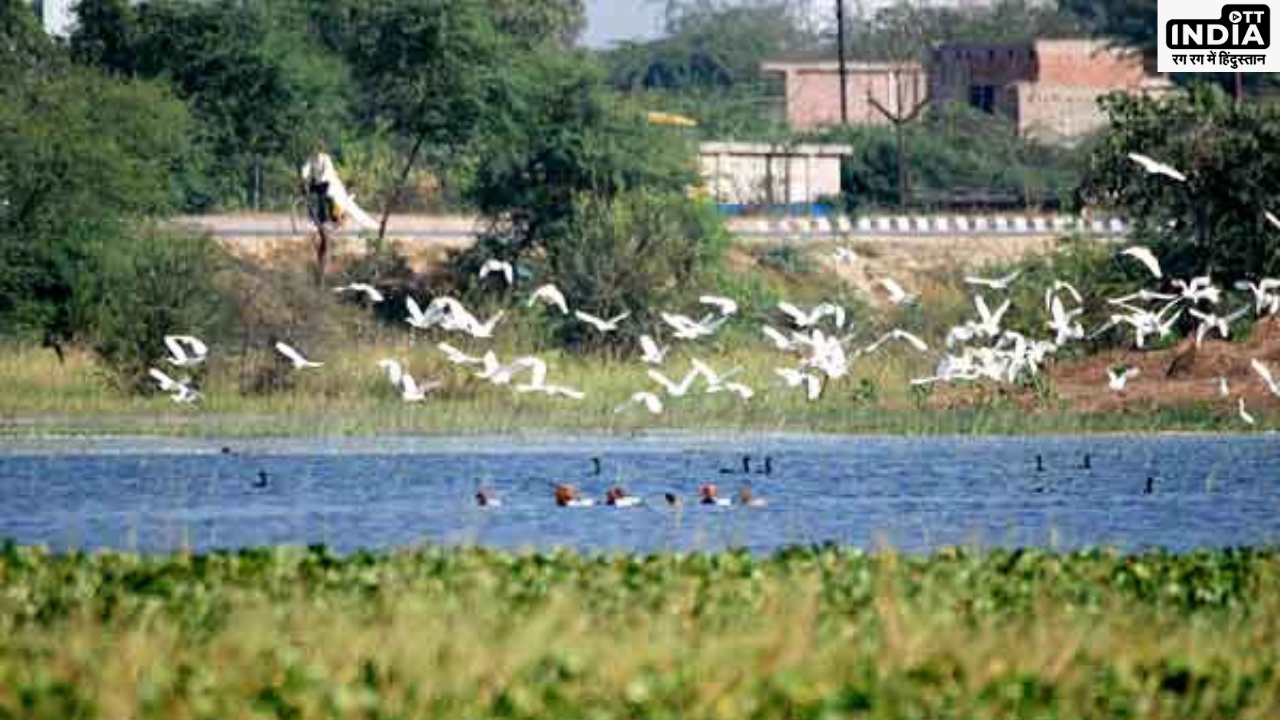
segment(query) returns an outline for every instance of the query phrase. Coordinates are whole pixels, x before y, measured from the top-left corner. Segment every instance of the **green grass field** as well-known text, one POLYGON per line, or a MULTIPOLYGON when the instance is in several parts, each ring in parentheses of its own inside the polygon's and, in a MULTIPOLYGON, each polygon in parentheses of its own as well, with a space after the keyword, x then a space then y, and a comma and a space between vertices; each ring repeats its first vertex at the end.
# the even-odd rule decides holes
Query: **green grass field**
MULTIPOLYGON (((431 345, 373 345, 335 355, 322 354, 326 367, 298 375, 295 386, 266 396, 242 393, 234 368, 215 366, 200 384, 206 398, 196 407, 177 407, 164 396, 138 397, 114 390, 84 354, 74 353, 60 366, 48 351, 0 350, 0 434, 132 434, 212 437, 573 432, 624 433, 652 430, 923 434, 1007 434, 1242 430, 1232 415, 1207 407, 1191 406, 1129 413, 1083 414, 1061 406, 1048 394, 1028 410, 1026 394, 975 391, 956 407, 942 408, 912 393, 908 380, 930 372, 926 360, 892 352, 856 363, 850 376, 828 385, 820 402, 807 403, 801 391, 782 387, 772 368, 788 363, 783 355, 762 351, 710 351, 703 357, 719 370, 743 366, 742 380, 757 389, 757 396, 746 404, 727 394, 692 393, 686 398, 668 399, 666 413, 656 417, 636 407, 619 414, 613 410, 636 390, 656 390, 640 363, 579 358, 557 353, 541 353, 550 365, 549 381, 585 390, 585 402, 516 394, 508 387, 495 387, 470 377, 468 372, 447 366, 431 345), (446 386, 417 406, 402 402, 375 362, 380 356, 405 359, 416 377, 445 380, 446 386)), ((689 368, 686 356, 673 353, 665 372, 676 379, 689 368)), ((499 352, 504 359, 516 356, 513 349, 499 352)), ((1260 412, 1259 429, 1270 426, 1260 412)))
POLYGON ((1271 718, 1280 706, 1280 558, 1275 550, 1203 551, 1191 555, 1017 552, 943 552, 930 557, 799 548, 764 559, 742 554, 586 557, 564 553, 538 555, 431 549, 337 557, 322 550, 281 549, 206 556, 52 555, 12 546, 0 550, 0 718, 775 718, 1271 718))

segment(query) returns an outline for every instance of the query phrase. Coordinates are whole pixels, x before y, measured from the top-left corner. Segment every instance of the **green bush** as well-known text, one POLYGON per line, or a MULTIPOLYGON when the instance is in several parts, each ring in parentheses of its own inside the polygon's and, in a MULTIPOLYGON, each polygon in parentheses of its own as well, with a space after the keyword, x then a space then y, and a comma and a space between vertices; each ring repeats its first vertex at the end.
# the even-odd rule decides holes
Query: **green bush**
POLYGON ((112 383, 124 390, 136 390, 148 385, 147 368, 161 365, 161 358, 167 353, 162 337, 167 334, 196 334, 209 342, 229 315, 232 304, 217 283, 219 269, 225 266, 225 258, 216 243, 209 238, 167 231, 151 226, 143 226, 130 238, 98 247, 92 271, 79 275, 76 291, 92 348, 112 383))
POLYGON ((556 323, 553 331, 559 340, 571 348, 588 349, 631 343, 641 332, 652 332, 660 320, 659 312, 676 306, 699 290, 699 283, 708 280, 729 240, 713 206, 676 194, 636 190, 608 200, 585 194, 574 203, 574 221, 564 224, 564 232, 547 245, 544 276, 558 285, 575 308, 606 318, 629 311, 632 316, 621 332, 604 335, 570 317, 556 323))

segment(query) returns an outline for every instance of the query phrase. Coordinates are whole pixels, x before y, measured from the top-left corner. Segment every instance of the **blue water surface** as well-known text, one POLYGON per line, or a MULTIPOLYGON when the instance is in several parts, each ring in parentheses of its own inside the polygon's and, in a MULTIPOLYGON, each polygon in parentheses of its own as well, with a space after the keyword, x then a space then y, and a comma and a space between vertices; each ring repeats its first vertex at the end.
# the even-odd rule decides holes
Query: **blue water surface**
POLYGON ((108 548, 149 552, 320 543, 345 551, 441 543, 513 548, 569 547, 589 551, 714 550, 734 546, 767 553, 783 546, 829 542, 858 547, 924 551, 942 546, 1074 548, 1105 545, 1131 551, 1155 546, 1181 551, 1206 547, 1276 544, 1280 539, 1280 440, 1262 436, 1124 436, 984 438, 923 438, 651 435, 640 437, 483 438, 253 441, 186 441, 137 439, 0 441, 0 537, 61 550, 108 548), (648 501, 640 508, 556 508, 550 488, 556 482, 572 482, 597 499, 616 481, 648 501), (695 503, 698 486, 713 481, 729 497, 747 482, 769 504, 762 508, 706 508, 695 503), (501 508, 478 508, 473 499, 478 483, 495 490, 504 501, 501 508), (742 455, 751 454, 753 475, 720 472, 741 466, 742 455), (661 499, 669 491, 687 501, 677 510, 661 499), (260 470, 270 478, 266 487, 253 487, 260 470), (772 458, 772 474, 760 474, 765 456, 772 458), (593 476, 592 457, 600 457, 603 473, 593 476))

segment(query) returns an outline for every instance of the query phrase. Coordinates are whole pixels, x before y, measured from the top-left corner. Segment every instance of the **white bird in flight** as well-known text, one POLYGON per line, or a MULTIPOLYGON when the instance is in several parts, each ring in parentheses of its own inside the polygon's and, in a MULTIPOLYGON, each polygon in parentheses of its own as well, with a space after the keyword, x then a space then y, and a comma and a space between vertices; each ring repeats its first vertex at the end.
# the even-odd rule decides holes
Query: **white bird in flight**
POLYGON ((1188 179, 1185 175, 1169 165, 1158 161, 1139 153, 1129 153, 1129 159, 1141 166, 1148 174, 1163 175, 1176 181, 1185 183, 1188 179))
POLYGON ((1187 310, 1190 315, 1200 321, 1196 331, 1196 347, 1200 346, 1205 336, 1211 331, 1216 331, 1222 339, 1229 338, 1231 324, 1248 314, 1250 308, 1246 307, 1224 317, 1213 313, 1202 313, 1193 308, 1187 310))
POLYGON ((681 314, 662 312, 661 319, 675 330, 674 337, 681 340, 695 340, 713 335, 722 326, 727 322, 727 316, 716 317, 709 315, 698 321, 681 314))
POLYGON ((844 308, 836 304, 825 302, 816 306, 810 311, 806 311, 789 302, 783 301, 778 303, 777 308, 789 317, 795 326, 801 328, 807 328, 815 326, 826 316, 833 316, 837 328, 843 328, 846 320, 846 314, 844 308))
POLYGON ((396 360, 388 358, 378 361, 378 367, 382 369, 387 373, 390 383, 394 386, 400 386, 404 373, 403 366, 396 360))
POLYGON ((1268 367, 1256 358, 1251 360, 1251 367, 1261 378, 1268 389, 1273 395, 1280 396, 1280 384, 1277 383, 1268 367))
POLYGON ((987 278, 970 276, 964 278, 964 283, 975 286, 985 286, 995 290, 1007 290, 1017 278, 1021 275, 1021 271, 1015 271, 1000 278, 987 278))
POLYGON ((635 393, 624 403, 616 407, 614 413, 620 413, 634 405, 643 405, 652 415, 658 415, 662 413, 664 409, 662 399, 657 395, 651 392, 645 391, 641 391, 635 393))
POLYGON ((443 353, 444 353, 449 362, 455 365, 465 366, 472 365, 482 365, 484 360, 467 354, 447 343, 441 342, 436 347, 443 353))
POLYGON ((201 397, 200 393, 189 385, 190 380, 185 378, 179 382, 156 368, 151 368, 148 373, 157 383, 159 389, 163 392, 171 393, 170 398, 177 404, 190 404, 195 402, 201 397))
POLYGON ((492 273, 499 273, 509 287, 514 281, 514 269, 511 263, 505 261, 494 259, 490 259, 483 263, 478 272, 479 279, 483 280, 492 273))
POLYGON ((868 346, 863 350, 863 354, 870 354, 875 352, 885 344, 891 341, 896 340, 904 341, 920 352, 927 352, 928 348, 927 344, 917 336, 907 331, 895 328, 884 335, 875 342, 868 346))
POLYGON ((284 342, 275 342, 275 348, 278 353, 287 359, 292 365, 295 370, 322 367, 324 363, 309 360, 297 350, 284 342))
POLYGON ((776 368, 775 373, 784 380, 786 386, 790 388, 805 387, 808 401, 816 401, 822 394, 822 379, 818 376, 801 370, 789 368, 776 368))
POLYGON ((1123 250, 1118 254, 1130 257, 1142 263, 1156 279, 1164 278, 1159 261, 1149 249, 1143 246, 1132 246, 1123 250))
POLYGON ((171 355, 165 361, 171 365, 177 367, 194 367, 204 362, 209 352, 207 345, 199 339, 190 335, 165 335, 163 341, 171 355))
POLYGON ((660 346, 651 336, 644 334, 639 337, 639 342, 642 352, 641 362, 653 365, 661 365, 664 361, 666 356, 670 350, 670 346, 660 346))
POLYGON ((1130 379, 1139 375, 1140 371, 1136 368, 1122 368, 1118 369, 1108 369, 1109 383, 1109 387, 1112 391, 1119 392, 1123 392, 1127 384, 1130 379))
POLYGON ((699 303, 713 307, 719 311, 722 316, 729 316, 738 313, 738 306, 737 302, 729 298, 711 295, 702 295, 699 299, 699 303))
POLYGON ((427 393, 442 386, 442 382, 434 381, 419 384, 409 373, 404 373, 401 378, 402 398, 405 402, 413 403, 422 402, 425 398, 427 393))
POLYGON ((526 302, 526 307, 532 307, 536 302, 541 301, 549 305, 558 309, 562 314, 567 315, 569 311, 565 297, 558 287, 553 284, 544 284, 535 290, 526 302))
POLYGON ((919 297, 915 295, 907 293, 901 285, 896 280, 886 277, 876 281, 885 289, 889 296, 889 302, 894 305, 901 305, 913 302, 919 297))
POLYGON ((302 168, 301 175, 304 182, 310 182, 318 186, 324 186, 326 196, 336 207, 338 211, 336 219, 340 223, 346 217, 350 217, 361 229, 374 230, 379 227, 378 223, 356 204, 354 195, 347 190, 336 170, 331 157, 326 153, 321 152, 316 155, 302 168))
POLYGON ((702 373, 696 368, 687 373, 679 383, 675 383, 664 374, 657 370, 652 369, 648 371, 648 377, 663 388, 670 397, 683 397, 688 393, 693 384, 702 373))
POLYGON ((574 314, 577 319, 591 326, 601 333, 613 332, 619 330, 619 323, 630 316, 631 312, 625 312, 607 320, 585 312, 575 310, 574 314))
POLYGON ((364 283, 352 283, 347 285, 336 287, 333 291, 340 294, 350 292, 362 294, 373 304, 381 303, 385 299, 383 295, 377 288, 370 284, 364 283))
POLYGON ((1256 418, 1246 410, 1245 399, 1242 397, 1238 399, 1238 415, 1242 421, 1251 426, 1256 425, 1256 418))

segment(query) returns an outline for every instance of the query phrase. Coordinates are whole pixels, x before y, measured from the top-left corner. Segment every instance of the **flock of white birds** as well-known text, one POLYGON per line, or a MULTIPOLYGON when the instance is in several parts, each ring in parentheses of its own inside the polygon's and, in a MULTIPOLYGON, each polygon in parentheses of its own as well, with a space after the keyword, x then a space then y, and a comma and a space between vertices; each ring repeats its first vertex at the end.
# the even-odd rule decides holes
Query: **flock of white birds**
MULTIPOLYGON (((1079 318, 1084 314, 1084 298, 1072 284, 1055 279, 1043 292, 1051 338, 1035 339, 1002 326, 1012 301, 991 302, 983 294, 1007 293, 1020 278, 1017 272, 999 278, 965 277, 965 284, 983 290, 973 296, 975 316, 948 330, 934 374, 911 381, 914 386, 971 381, 1014 383, 1039 373, 1046 360, 1067 345, 1119 328, 1132 332, 1136 348, 1142 349, 1151 337, 1168 338, 1184 313, 1197 321, 1196 344, 1213 334, 1227 339, 1233 325, 1252 313, 1260 317, 1280 314, 1280 278, 1237 282, 1236 289, 1252 293, 1254 305, 1219 313, 1222 291, 1208 276, 1166 280, 1158 258, 1146 247, 1132 246, 1118 254, 1142 265, 1161 286, 1106 300, 1114 310, 1105 324, 1087 333, 1079 318)), ((918 353, 930 353, 929 344, 910 332, 896 327, 867 345, 855 346, 856 333, 846 333, 846 309, 830 302, 807 308, 781 301, 776 309, 785 326, 762 325, 761 334, 775 348, 795 361, 774 370, 780 386, 802 392, 808 401, 819 401, 828 382, 848 376, 854 361, 896 342, 918 353)), ((652 388, 638 389, 614 409, 618 414, 636 408, 657 415, 664 412, 667 401, 694 393, 727 394, 749 403, 756 394, 753 388, 737 379, 743 367, 720 372, 701 359, 691 357, 687 371, 673 379, 666 361, 671 347, 646 334, 638 336, 638 362, 647 366, 652 388)), ((585 392, 549 382, 547 362, 529 354, 503 363, 491 349, 477 358, 444 341, 435 347, 450 364, 473 371, 474 378, 524 394, 533 393, 575 401, 584 400, 585 392)), ((406 299, 407 323, 413 330, 438 330, 490 341, 508 313, 501 311, 482 321, 455 298, 435 297, 424 309, 412 296, 406 299)), ((698 300, 705 313, 697 318, 672 311, 659 314, 674 341, 692 342, 712 337, 740 310, 734 299, 704 294, 698 300)), ((572 307, 555 284, 543 284, 526 297, 525 308, 542 305, 603 334, 618 332, 631 313, 605 318, 572 307)), ((443 383, 415 378, 400 361, 386 357, 377 363, 405 402, 419 403, 443 383)), ((196 367, 208 358, 209 346, 190 334, 165 336, 166 364, 179 369, 196 367)), ((189 378, 177 379, 155 367, 149 371, 159 388, 179 404, 197 403, 202 395, 189 378)), ((481 280, 492 277, 509 287, 515 284, 515 268, 508 262, 490 258, 477 272, 481 280)), ((891 305, 916 304, 920 299, 890 277, 876 281, 891 305)), ((287 343, 277 342, 274 350, 298 372, 323 367, 287 343)), ((1176 169, 1140 154, 1129 157, 1150 173, 1185 183, 1187 178, 1176 169)), ((384 296, 371 284, 357 283, 335 288, 334 292, 359 294, 372 304, 385 302, 384 296)), ((1120 394, 1139 372, 1134 368, 1109 369, 1108 388, 1120 394)), ((1254 358, 1250 365, 1272 393, 1280 397, 1280 388, 1266 364, 1254 358)), ((857 255, 846 247, 833 253, 837 263, 856 263, 857 255)), ((1240 397, 1236 407, 1239 418, 1251 425, 1256 422, 1240 397)), ((1217 378, 1219 395, 1229 399, 1232 393, 1225 377, 1217 378)), ((1280 229, 1280 219, 1266 212, 1267 219, 1280 229)))

